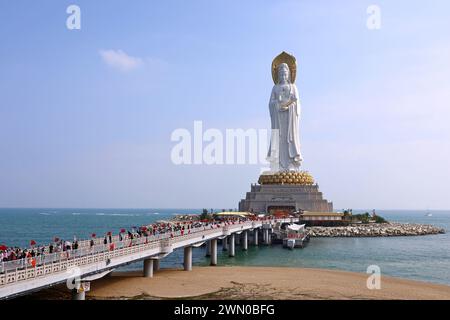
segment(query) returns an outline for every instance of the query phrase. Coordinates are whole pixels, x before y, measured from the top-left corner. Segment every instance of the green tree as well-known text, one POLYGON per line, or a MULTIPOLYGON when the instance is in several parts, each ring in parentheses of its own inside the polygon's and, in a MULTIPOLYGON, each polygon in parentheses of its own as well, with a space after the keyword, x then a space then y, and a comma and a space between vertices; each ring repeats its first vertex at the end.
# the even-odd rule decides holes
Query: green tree
POLYGON ((200 217, 201 220, 205 220, 208 219, 208 211, 207 209, 203 209, 201 214, 200 217))

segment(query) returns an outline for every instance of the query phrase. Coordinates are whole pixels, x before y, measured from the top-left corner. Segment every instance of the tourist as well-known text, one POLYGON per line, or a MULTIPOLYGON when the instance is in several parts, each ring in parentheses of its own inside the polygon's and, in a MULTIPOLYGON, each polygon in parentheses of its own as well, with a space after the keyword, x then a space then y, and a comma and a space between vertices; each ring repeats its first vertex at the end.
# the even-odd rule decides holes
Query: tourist
POLYGON ((66 251, 68 251, 72 249, 72 245, 70 241, 66 241, 65 244, 66 251))

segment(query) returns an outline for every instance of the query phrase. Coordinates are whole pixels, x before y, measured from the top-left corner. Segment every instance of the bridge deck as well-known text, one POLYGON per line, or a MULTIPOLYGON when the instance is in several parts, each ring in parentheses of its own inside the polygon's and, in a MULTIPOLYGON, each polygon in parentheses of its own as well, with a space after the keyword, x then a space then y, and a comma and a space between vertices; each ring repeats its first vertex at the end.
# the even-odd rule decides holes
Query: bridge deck
POLYGON ((191 246, 199 246, 208 240, 220 238, 243 231, 262 227, 263 224, 279 222, 298 222, 294 217, 285 219, 263 219, 238 223, 223 223, 213 226, 205 226, 193 229, 187 234, 180 231, 169 234, 157 235, 119 241, 118 237, 113 237, 113 244, 99 244, 99 238, 94 246, 90 247, 90 240, 80 241, 80 249, 46 255, 39 257, 33 262, 29 259, 24 259, 2 263, 0 270, 0 299, 7 298, 33 291, 80 277, 81 278, 111 270, 120 266, 148 258, 153 258, 157 259, 170 253, 176 249, 191 246))

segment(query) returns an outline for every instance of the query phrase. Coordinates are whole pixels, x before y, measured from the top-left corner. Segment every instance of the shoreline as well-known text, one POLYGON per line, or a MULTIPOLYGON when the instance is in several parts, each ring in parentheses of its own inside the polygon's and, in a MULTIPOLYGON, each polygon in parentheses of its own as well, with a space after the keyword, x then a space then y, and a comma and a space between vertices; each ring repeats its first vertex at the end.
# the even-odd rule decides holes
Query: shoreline
MULTIPOLYGON (((252 267, 233 266, 229 267, 195 267, 190 273, 179 269, 162 269, 155 272, 153 278, 143 278, 142 272, 134 271, 115 272, 110 276, 91 282, 91 291, 87 293, 86 298, 92 300, 156 300, 164 299, 213 300, 254 300, 258 299, 269 300, 346 300, 350 299, 365 300, 393 299, 398 300, 409 300, 414 299, 427 300, 431 299, 450 300, 450 286, 446 285, 385 276, 381 275, 381 289, 375 289, 371 290, 367 288, 367 280, 370 274, 324 269, 281 267, 252 267)), ((45 290, 27 298, 34 299, 60 299, 69 294, 65 286, 45 290)))

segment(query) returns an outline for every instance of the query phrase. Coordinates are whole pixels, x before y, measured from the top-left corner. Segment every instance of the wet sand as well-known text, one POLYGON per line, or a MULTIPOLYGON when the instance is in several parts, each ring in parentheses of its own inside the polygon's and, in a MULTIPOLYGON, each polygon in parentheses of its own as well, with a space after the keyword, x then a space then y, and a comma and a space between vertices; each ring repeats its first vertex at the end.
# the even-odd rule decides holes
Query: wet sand
POLYGON ((91 283, 91 290, 87 295, 87 299, 290 299, 384 299, 450 299, 450 286, 429 283, 382 276, 381 281, 381 290, 368 290, 366 283, 369 274, 319 269, 271 267, 194 267, 193 271, 189 272, 179 270, 165 269, 155 272, 153 278, 144 278, 140 272, 117 272, 109 276, 91 283))

